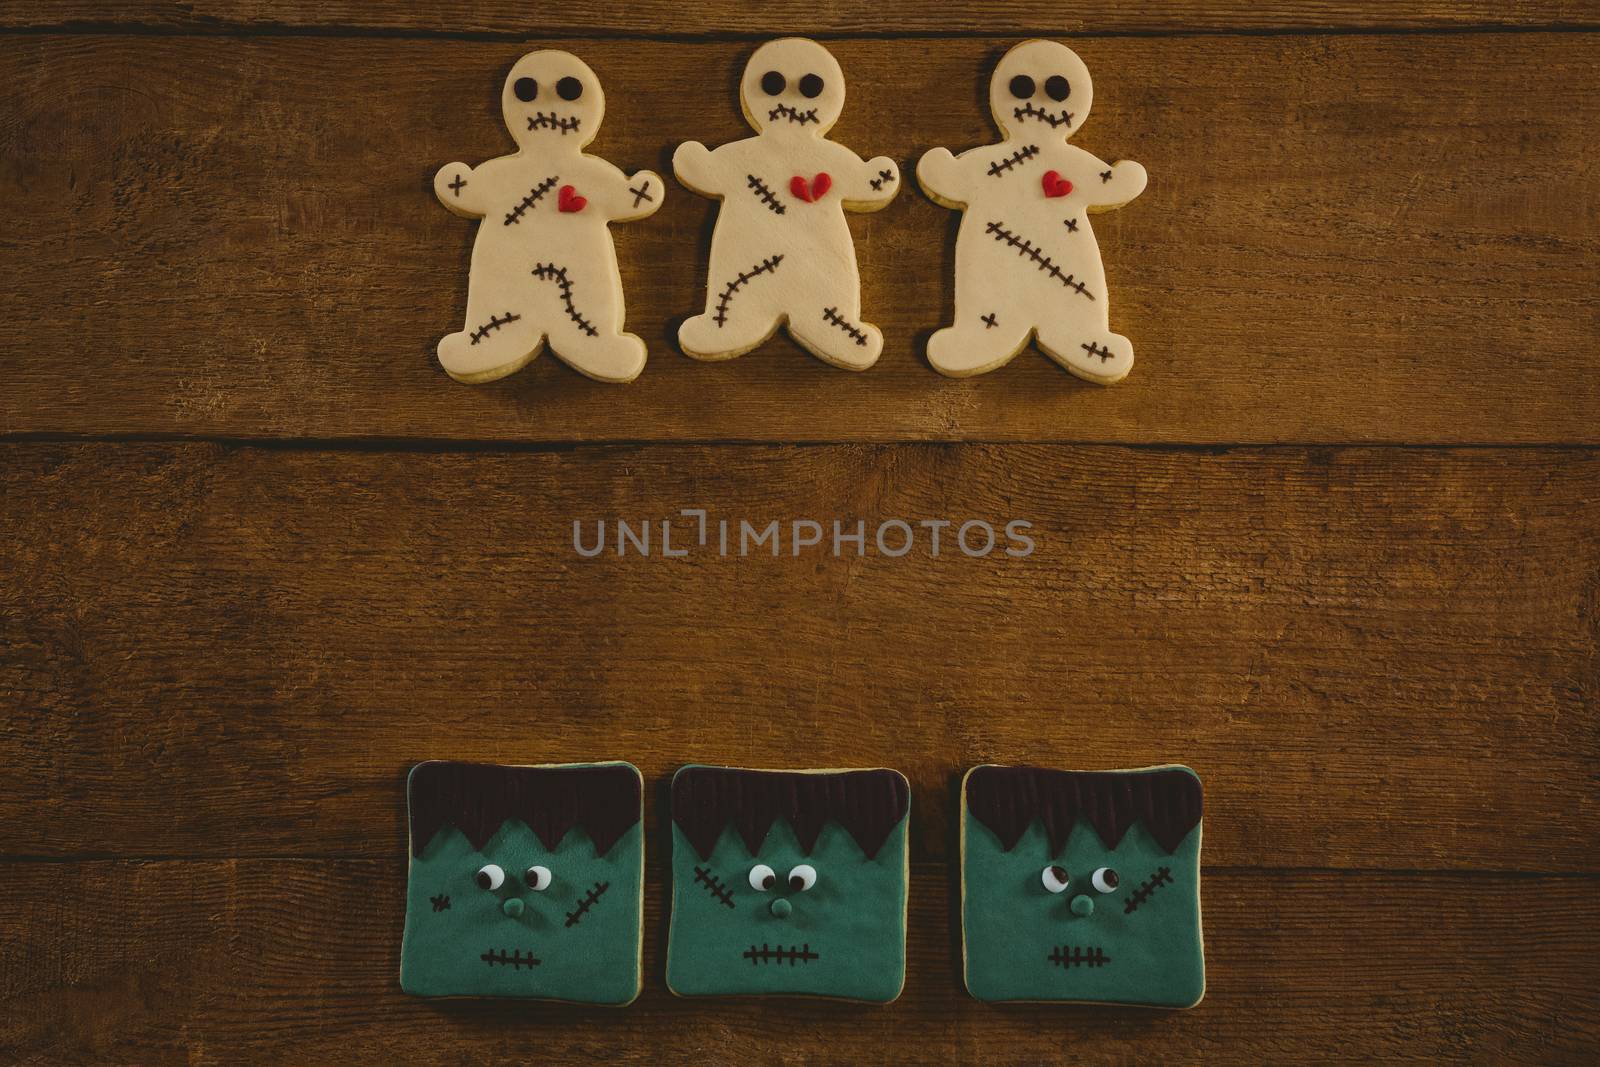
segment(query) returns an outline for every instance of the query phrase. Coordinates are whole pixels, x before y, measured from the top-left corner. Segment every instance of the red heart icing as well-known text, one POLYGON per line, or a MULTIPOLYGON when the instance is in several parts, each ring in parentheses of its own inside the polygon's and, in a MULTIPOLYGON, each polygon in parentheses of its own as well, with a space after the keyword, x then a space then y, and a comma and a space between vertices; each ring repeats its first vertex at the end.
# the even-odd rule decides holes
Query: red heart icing
POLYGON ((1068 195, 1073 189, 1072 183, 1068 180, 1062 178, 1056 170, 1050 170, 1043 175, 1041 183, 1044 192, 1047 198, 1058 198, 1068 195))
POLYGON ((831 188, 831 176, 825 172, 818 172, 808 185, 803 176, 797 175, 791 178, 790 190, 793 195, 804 202, 811 203, 823 197, 831 188))
POLYGON ((565 185, 560 188, 558 195, 558 210, 563 213, 573 213, 582 211, 588 203, 587 199, 576 194, 575 189, 572 185, 565 185))

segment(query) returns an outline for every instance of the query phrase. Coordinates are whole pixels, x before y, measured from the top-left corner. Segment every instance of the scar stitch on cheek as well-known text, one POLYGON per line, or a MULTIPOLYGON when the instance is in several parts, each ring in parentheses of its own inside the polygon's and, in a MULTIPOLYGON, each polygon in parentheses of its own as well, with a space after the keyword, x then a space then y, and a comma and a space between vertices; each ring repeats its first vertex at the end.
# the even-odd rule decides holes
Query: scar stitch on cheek
POLYGON ((704 867, 696 866, 694 870, 696 882, 704 885, 709 893, 727 907, 731 909, 736 907, 735 902, 725 886, 714 874, 704 867))
POLYGON ((1131 914, 1135 911, 1161 886, 1173 884, 1173 880, 1170 868, 1163 866, 1156 871, 1149 879, 1138 887, 1125 902, 1125 914, 1131 914))
POLYGON ((781 215, 786 213, 786 208, 767 185, 757 175, 751 174, 747 176, 747 184, 754 194, 774 213, 781 215))
POLYGON ((598 330, 582 315, 577 311, 572 294, 573 284, 568 275, 567 269, 553 264, 541 264, 536 265, 532 272, 533 276, 542 280, 555 280, 560 291, 562 301, 569 318, 585 333, 591 337, 598 336, 598 330))
POLYGON ((1063 125, 1070 126, 1074 117, 1074 113, 1063 111, 1057 115, 1036 106, 1030 102, 1021 107, 1014 108, 1014 115, 1019 120, 1027 118, 1036 118, 1045 122, 1053 128, 1063 125))
POLYGON ((818 123, 817 109, 813 108, 803 111, 783 104, 779 104, 769 111, 768 120, 774 121, 781 117, 786 118, 791 122, 804 126, 811 123, 818 123))
POLYGON ((559 176, 552 175, 533 187, 530 191, 505 217, 504 225, 509 226, 519 222, 524 213, 534 208, 537 204, 559 181, 559 176))
POLYGON ((554 112, 535 112, 527 117, 527 130, 532 131, 539 129, 557 129, 563 136, 570 132, 576 132, 579 127, 579 120, 575 117, 562 117, 554 112))
POLYGON ((996 177, 1002 176, 1011 169, 1035 157, 1041 150, 1035 145, 1028 145, 1019 149, 1004 159, 991 162, 987 174, 996 177))
POLYGON ((578 924, 583 916, 598 902, 600 898, 609 888, 609 882, 597 881, 593 886, 578 903, 574 910, 565 916, 565 927, 570 928, 578 924))

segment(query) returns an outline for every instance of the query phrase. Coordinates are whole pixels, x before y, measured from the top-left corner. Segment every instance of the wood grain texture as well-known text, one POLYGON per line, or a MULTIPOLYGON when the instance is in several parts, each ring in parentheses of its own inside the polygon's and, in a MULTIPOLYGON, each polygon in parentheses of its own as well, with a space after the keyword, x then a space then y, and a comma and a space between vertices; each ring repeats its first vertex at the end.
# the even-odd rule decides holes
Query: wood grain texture
MULTIPOLYGON (((1202 452, 1049 446, 652 447, 428 454, 153 445, 12 444, 0 474, 0 647, 0 765, 0 855, 223 856, 300 854, 386 857, 402 834, 402 774, 411 763, 441 756, 519 762, 630 758, 656 783, 689 760, 764 766, 897 766, 915 789, 914 859, 947 857, 955 774, 985 760, 1099 768, 1183 761, 1198 769, 1208 785, 1207 859, 1221 865, 1594 872, 1597 652, 1600 593, 1600 455, 1568 451, 1286 450, 1202 452), (926 538, 905 558, 791 552, 788 523, 894 519, 1031 520, 1034 553, 967 558, 946 539, 936 560, 926 538), (660 522, 687 507, 786 527, 781 555, 718 556, 713 545, 683 558, 575 554, 571 523, 622 518, 660 522)), ((678 520, 675 544, 693 543, 694 520, 678 520)))
MULTIPOLYGON (((656 218, 615 228, 634 328, 652 345, 651 365, 632 387, 600 386, 544 357, 522 374, 485 388, 451 384, 434 362, 436 339, 460 325, 472 228, 433 201, 428 182, 442 162, 499 155, 509 148, 497 111, 498 82, 524 45, 447 40, 19 35, 0 51, 0 81, 13 88, 0 129, 0 284, 17 327, 0 339, 0 433, 538 441, 967 439, 1138 442, 1600 443, 1600 350, 1593 296, 1600 277, 1599 48, 1583 33, 1096 39, 1079 45, 1096 78, 1096 110, 1078 142, 1104 155, 1139 158, 1155 177, 1145 197, 1097 223, 1112 285, 1112 326, 1134 338, 1140 360, 1129 380, 1109 390, 1078 383, 1035 352, 977 381, 946 381, 925 364, 922 338, 949 317, 954 216, 909 189, 884 213, 855 219, 868 314, 890 337, 880 365, 861 377, 826 367, 783 340, 730 364, 695 364, 674 348, 676 320, 702 305, 711 204, 675 186, 656 218)), ((845 40, 832 45, 852 82, 840 142, 911 163, 928 146, 984 144, 993 134, 979 94, 1005 39, 845 40)), ((624 165, 668 168, 670 146, 690 137, 717 143, 744 135, 733 88, 749 44, 578 40, 568 44, 599 70, 612 106, 595 151, 624 165)))
POLYGON ((1038 33, 1049 35, 1128 32, 1165 33, 1241 30, 1288 30, 1593 26, 1600 25, 1600 9, 1585 0, 1413 0, 1375 5, 1354 0, 1225 0, 1147 0, 1138 4, 1096 0, 1065 6, 1045 0, 1009 0, 1004 4, 967 0, 931 5, 908 0, 878 0, 869 4, 819 4, 802 0, 766 0, 759 4, 712 0, 687 5, 666 0, 591 0, 583 4, 521 4, 506 0, 446 0, 421 6, 390 0, 165 0, 133 6, 108 0, 13 0, 0 10, 0 27, 106 29, 137 28, 190 32, 282 33, 300 29, 491 35, 523 39, 532 34, 629 34, 663 38, 717 35, 1038 33))
POLYGON ((397 838, 391 860, 21 864, 0 865, 0 1004, 0 1054, 49 1062, 131 1063, 346 1062, 462 1063, 511 1061, 637 1063, 927 1063, 933 1057, 960 1063, 1179 1061, 1223 1057, 1231 1062, 1468 1061, 1583 1062, 1600 1036, 1600 898, 1591 879, 1207 870, 1202 878, 1209 992, 1199 1007, 1183 1014, 1116 1009, 981 1005, 962 992, 946 867, 922 864, 912 874, 906 993, 883 1008, 798 1000, 676 1000, 663 988, 664 880, 646 892, 645 993, 624 1010, 508 1002, 428 1002, 401 995, 396 981, 405 871, 397 838))

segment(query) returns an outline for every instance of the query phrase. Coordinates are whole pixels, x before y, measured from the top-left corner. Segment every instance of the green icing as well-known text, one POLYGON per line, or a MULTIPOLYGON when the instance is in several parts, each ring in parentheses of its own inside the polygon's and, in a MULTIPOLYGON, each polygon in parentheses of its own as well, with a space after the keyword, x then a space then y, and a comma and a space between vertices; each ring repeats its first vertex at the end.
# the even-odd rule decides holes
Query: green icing
POLYGON ((872 859, 867 858, 848 831, 833 822, 824 826, 810 855, 801 852, 790 825, 777 819, 754 857, 732 827, 725 828, 709 860, 702 860, 677 826, 673 826, 673 899, 667 963, 667 985, 679 995, 780 994, 821 996, 884 1003, 898 998, 904 982, 907 842, 904 817, 872 859), (788 887, 790 872, 803 863, 816 869, 815 885, 803 892, 788 887), (750 871, 758 863, 772 867, 778 884, 765 892, 751 887, 750 871), (704 878, 714 878, 733 907, 711 891, 704 878), (800 950, 801 957, 776 955, 778 950, 800 950))
POLYGON ((963 807, 963 928, 966 986, 974 997, 988 1001, 1080 1001, 1182 1008, 1196 1005, 1204 992, 1204 967, 1198 886, 1201 827, 1196 827, 1171 855, 1159 846, 1141 824, 1131 826, 1116 849, 1107 848, 1090 825, 1080 819, 1072 829, 1062 855, 1052 856, 1044 828, 1035 820, 1010 852, 1003 851, 997 837, 963 807), (1043 885, 1043 869, 1051 864, 1067 869, 1069 889, 1054 895, 1043 885), (1100 893, 1090 880, 1100 866, 1116 870, 1120 884, 1111 893, 1100 893), (1153 880, 1160 882, 1131 913, 1126 910, 1130 899, 1153 880), (1051 960, 1052 954, 1081 961, 1063 966, 1051 960))
POLYGON ((520 820, 510 819, 479 853, 454 827, 441 831, 410 864, 400 978, 405 992, 426 996, 524 997, 618 1005, 632 1001, 641 989, 641 887, 643 872, 642 825, 633 826, 601 857, 581 826, 570 830, 552 851, 520 820), (492 862, 505 870, 505 882, 494 891, 476 885, 477 870, 492 862), (543 865, 552 872, 549 887, 541 892, 528 888, 523 875, 533 865, 543 865), (599 882, 607 886, 581 914, 575 914, 599 882), (521 901, 520 915, 508 914, 505 901, 521 901))

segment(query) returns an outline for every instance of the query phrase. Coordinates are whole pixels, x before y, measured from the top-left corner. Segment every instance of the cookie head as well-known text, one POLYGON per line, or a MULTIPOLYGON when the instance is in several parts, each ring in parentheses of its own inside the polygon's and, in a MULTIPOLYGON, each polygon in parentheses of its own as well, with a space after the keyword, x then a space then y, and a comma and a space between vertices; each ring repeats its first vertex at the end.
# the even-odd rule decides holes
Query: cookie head
POLYGON ((1052 135, 1063 140, 1069 138, 1088 117, 1092 98, 1092 84, 1087 67, 1073 51, 1058 42, 1031 39, 1010 49, 1000 61, 991 79, 989 99, 993 118, 1008 139, 1049 139, 1052 135))
POLYGON ((673 781, 673 902, 667 966, 668 985, 679 995, 789 994, 884 1002, 897 998, 904 982, 908 788, 904 777, 889 769, 808 773, 691 766, 680 771, 673 781))
POLYGON ((434 761, 414 767, 408 785, 412 846, 400 980, 405 992, 425 996, 524 997, 617 1005, 633 1000, 640 987, 642 844, 640 821, 641 788, 639 772, 628 764, 517 767, 434 761))
POLYGON ((767 42, 758 48, 747 64, 740 86, 742 108, 749 124, 759 132, 773 131, 782 134, 804 132, 819 136, 833 126, 842 112, 845 96, 842 70, 833 55, 816 42, 801 38, 787 38, 767 42))
POLYGON ((965 980, 970 993, 983 1000, 1095 1002, 1181 1008, 1198 1003, 1205 989, 1199 901, 1201 793, 1199 779, 1188 768, 1168 767, 1134 771, 1072 772, 1038 768, 985 766, 973 769, 965 782, 962 821, 962 908, 965 980))
POLYGON ((561 147, 579 148, 589 143, 596 135, 604 113, 604 96, 597 77, 588 65, 569 52, 542 49, 519 58, 506 79, 502 94, 503 114, 508 128, 520 147, 551 150, 561 147))

